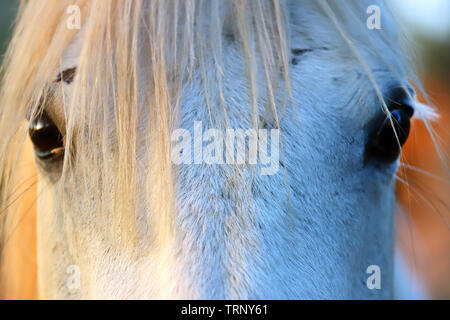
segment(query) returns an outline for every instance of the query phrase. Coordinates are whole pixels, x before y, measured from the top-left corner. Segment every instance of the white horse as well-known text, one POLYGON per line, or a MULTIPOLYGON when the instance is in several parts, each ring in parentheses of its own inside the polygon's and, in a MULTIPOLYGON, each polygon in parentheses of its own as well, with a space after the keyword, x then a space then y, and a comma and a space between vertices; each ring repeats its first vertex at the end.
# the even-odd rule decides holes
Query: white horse
POLYGON ((407 81, 413 78, 398 44, 397 28, 386 6, 378 1, 270 0, 75 1, 80 10, 80 29, 73 28, 73 11, 66 11, 73 1, 30 1, 23 4, 6 60, 0 114, 2 206, 12 199, 14 175, 27 129, 33 142, 38 173, 37 246, 38 294, 40 298, 172 298, 204 299, 391 298, 393 293, 395 177, 401 147, 408 135, 411 116, 426 118, 432 111, 414 101, 414 93, 407 81), (259 175, 261 164, 173 163, 171 135, 179 127, 194 137, 193 154, 208 143, 194 134, 195 121, 201 121, 204 129, 280 129, 279 171, 275 174, 259 175), (366 20, 379 18, 380 28, 366 20))

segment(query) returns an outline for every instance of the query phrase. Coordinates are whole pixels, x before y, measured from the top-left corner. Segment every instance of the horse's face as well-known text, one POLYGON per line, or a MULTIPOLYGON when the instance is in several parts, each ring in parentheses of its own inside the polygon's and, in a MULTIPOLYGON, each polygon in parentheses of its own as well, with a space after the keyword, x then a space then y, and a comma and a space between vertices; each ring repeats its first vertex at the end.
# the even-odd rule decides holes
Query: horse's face
MULTIPOLYGON (((145 178, 138 179, 136 211, 138 241, 134 248, 121 251, 104 237, 103 229, 112 227, 106 220, 102 225, 92 212, 75 213, 70 219, 80 232, 69 241, 61 218, 64 210, 57 202, 66 196, 68 208, 80 208, 93 201, 86 193, 76 195, 76 190, 65 190, 58 178, 62 169, 62 161, 37 160, 41 183, 38 214, 39 286, 42 296, 137 298, 209 298, 390 297, 392 286, 393 221, 395 176, 398 155, 382 131, 386 115, 374 87, 357 58, 328 18, 313 4, 291 5, 290 60, 289 70, 294 101, 278 111, 281 136, 280 156, 271 163, 274 174, 261 174, 258 164, 253 172, 248 165, 236 175, 232 164, 173 164, 176 171, 175 206, 173 218, 173 237, 164 244, 152 232, 153 224, 164 223, 163 218, 147 219, 149 207, 145 202, 145 178), (379 265, 381 273, 381 290, 370 290, 366 285, 369 265, 379 265), (73 270, 80 272, 80 287, 66 285, 79 274, 73 270)), ((251 129, 251 117, 245 110, 249 109, 249 93, 247 70, 239 42, 230 37, 224 41, 223 74, 223 95, 227 103, 227 115, 230 128, 251 129)), ((400 71, 386 66, 397 66, 398 57, 392 48, 382 46, 382 60, 368 41, 361 36, 358 48, 382 94, 388 107, 397 102, 397 109, 407 107, 408 93, 403 91, 400 71)), ((205 95, 202 71, 197 67, 190 78, 183 81, 178 126, 189 131, 193 140, 202 138, 194 135, 194 121, 202 121, 203 132, 213 127, 205 95)), ((65 81, 63 77, 57 84, 63 91, 48 108, 54 119, 60 119, 73 96, 75 81, 65 81)), ((82 31, 66 50, 60 72, 77 66, 83 39, 82 31)), ((148 161, 151 156, 138 142, 137 159, 138 177, 146 177, 149 170, 148 161)), ((150 117, 148 110, 139 110, 139 131, 143 139, 150 130, 145 120, 150 117)), ((387 16, 383 16, 383 37, 392 38, 396 35, 390 28, 387 16)), ((276 120, 268 116, 264 121, 266 129, 276 127, 276 120)), ((144 96, 147 84, 144 79, 139 85, 144 96)), ((113 110, 106 110, 106 116, 114 120, 113 110)), ((215 62, 211 59, 205 70, 213 69, 215 62)), ((259 105, 265 106, 265 94, 261 94, 259 105)), ((93 172, 100 169, 85 163, 93 172)))

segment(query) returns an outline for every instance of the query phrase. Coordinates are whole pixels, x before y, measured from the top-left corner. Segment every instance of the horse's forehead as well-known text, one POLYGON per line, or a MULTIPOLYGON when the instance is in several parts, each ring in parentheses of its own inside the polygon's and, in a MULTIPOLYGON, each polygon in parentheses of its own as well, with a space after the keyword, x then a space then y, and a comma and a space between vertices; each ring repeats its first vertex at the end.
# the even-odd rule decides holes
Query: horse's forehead
MULTIPOLYGON (((397 40, 398 35, 396 26, 388 9, 379 0, 362 0, 357 2, 348 3, 336 2, 332 2, 328 4, 333 15, 335 14, 339 24, 344 28, 348 36, 352 39, 358 39, 357 44, 361 49, 368 48, 372 52, 375 45, 384 47, 383 56, 384 54, 389 60, 389 54, 395 52, 394 48, 382 46, 384 44, 379 42, 385 42, 389 45, 397 40), (368 33, 367 19, 369 18, 368 7, 376 5, 380 10, 381 30, 371 30, 368 33)), ((333 21, 324 11, 317 1, 302 1, 299 6, 299 0, 288 0, 287 3, 289 24, 291 28, 292 47, 311 48, 326 48, 332 50, 342 47, 343 41, 342 36, 333 21)), ((60 67, 60 71, 76 66, 78 64, 88 23, 86 21, 77 33, 64 52, 60 67)), ((225 23, 224 28, 228 29, 225 23)))
POLYGON ((77 66, 79 62, 79 59, 83 45, 84 38, 86 27, 86 23, 76 34, 65 50, 62 57, 60 68, 60 72, 77 66))
MULTIPOLYGON (((356 78, 350 76, 345 79, 341 76, 348 73, 349 69, 361 73, 366 72, 332 20, 323 10, 316 1, 302 1, 300 6, 297 1, 288 1, 289 37, 290 53, 293 57, 290 61, 294 67, 291 76, 304 83, 315 82, 320 78, 322 82, 334 76, 348 83, 352 82, 362 88, 365 84, 356 78)), ((333 2, 329 4, 330 8, 339 20, 350 39, 357 39, 354 44, 371 71, 380 71, 375 73, 376 80, 382 89, 392 84, 392 71, 401 65, 397 60, 402 58, 395 54, 396 49, 391 46, 397 36, 396 30, 388 12, 378 1, 367 1, 363 0, 350 4, 346 4, 333 2), (368 30, 366 25, 367 11, 367 5, 379 4, 382 11, 382 30, 368 30), (349 9, 353 9, 353 15, 345 13, 349 9)), ((72 70, 78 66, 85 38, 88 23, 85 23, 64 51, 60 66, 60 75, 66 72, 73 74, 72 70)), ((229 69, 230 82, 228 86, 232 88, 236 87, 236 71, 242 78, 241 86, 246 86, 245 71, 239 69, 244 59, 237 59, 240 50, 231 50, 227 49, 227 53, 224 57, 224 67, 229 69)), ((71 81, 64 81, 63 85, 67 94, 63 99, 72 99, 72 90, 71 81)), ((183 88, 183 95, 189 95, 199 96, 198 92, 191 92, 195 86, 190 85, 183 88)), ((326 92, 332 95, 339 92, 343 94, 342 98, 347 100, 345 92, 333 89, 332 83, 326 92)), ((308 90, 300 92, 300 96, 310 96, 322 90, 308 90)), ((239 92, 237 97, 230 98, 245 98, 245 90, 239 92)), ((140 84, 144 96, 146 84, 144 80, 140 84)), ((145 45, 140 52, 145 57, 145 45)), ((401 76, 401 70, 394 70, 397 74, 401 76)), ((237 90, 231 90, 232 94, 237 90)))

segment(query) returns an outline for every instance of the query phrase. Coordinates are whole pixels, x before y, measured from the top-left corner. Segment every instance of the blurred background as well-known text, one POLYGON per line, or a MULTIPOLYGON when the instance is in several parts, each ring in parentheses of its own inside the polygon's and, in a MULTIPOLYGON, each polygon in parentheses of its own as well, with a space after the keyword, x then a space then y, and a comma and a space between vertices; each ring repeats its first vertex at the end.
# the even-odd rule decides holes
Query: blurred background
MULTIPOLYGON (((420 280, 429 298, 440 299, 450 299, 450 233, 449 224, 450 216, 449 203, 450 183, 448 167, 449 143, 450 89, 450 0, 389 0, 393 10, 401 21, 407 35, 406 52, 410 54, 417 73, 432 104, 436 106, 441 116, 437 122, 432 123, 434 134, 434 143, 426 127, 419 121, 414 122, 411 136, 405 146, 401 166, 398 175, 409 184, 398 182, 399 208, 397 214, 397 244, 401 249, 413 272, 420 280), (441 159, 435 147, 436 142, 441 154, 441 159)), ((18 1, 0 1, 0 53, 4 54, 11 32, 11 26, 17 11, 18 1)), ((422 95, 422 102, 427 103, 422 95)))

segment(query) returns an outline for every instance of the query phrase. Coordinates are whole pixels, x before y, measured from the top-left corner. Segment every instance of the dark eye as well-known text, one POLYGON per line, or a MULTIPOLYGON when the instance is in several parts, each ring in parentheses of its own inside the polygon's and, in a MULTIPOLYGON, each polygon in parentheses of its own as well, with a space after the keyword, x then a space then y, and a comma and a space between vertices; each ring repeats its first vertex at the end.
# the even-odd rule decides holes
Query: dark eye
POLYGON ((57 127, 48 115, 44 111, 39 117, 33 120, 30 124, 29 130, 29 134, 34 146, 35 152, 38 158, 45 160, 53 159, 60 156, 64 153, 64 140, 61 133, 57 127))
POLYGON ((390 113, 390 117, 387 115, 381 123, 372 134, 366 148, 366 151, 370 157, 387 162, 392 162, 396 160, 401 152, 401 148, 408 138, 410 130, 410 121, 414 111, 411 105, 412 105, 408 96, 403 89, 396 89, 391 92, 389 98, 386 99, 390 113))

